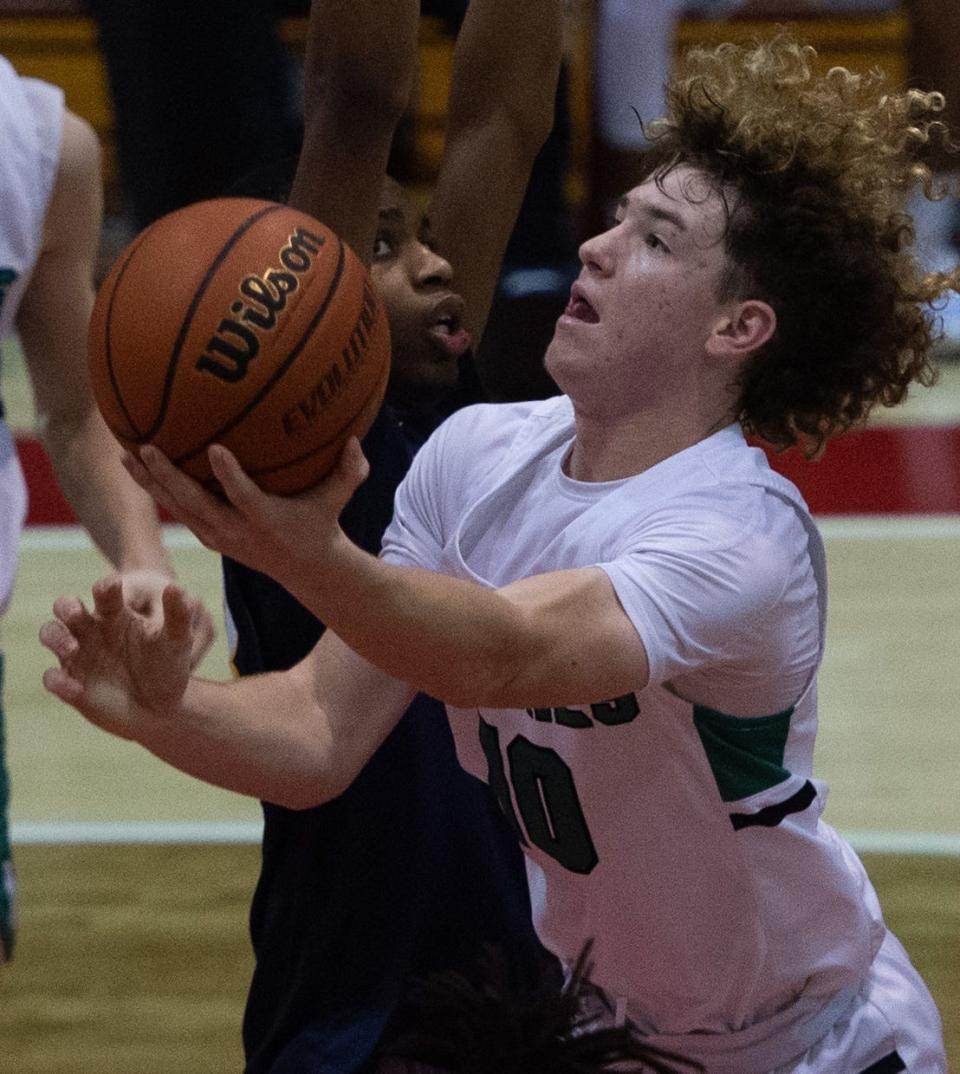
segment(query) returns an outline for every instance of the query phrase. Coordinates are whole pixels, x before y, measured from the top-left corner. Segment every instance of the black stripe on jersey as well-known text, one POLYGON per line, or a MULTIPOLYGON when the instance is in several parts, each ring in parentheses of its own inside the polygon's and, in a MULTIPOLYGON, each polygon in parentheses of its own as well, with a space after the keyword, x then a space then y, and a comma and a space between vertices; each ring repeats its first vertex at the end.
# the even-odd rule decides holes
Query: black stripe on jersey
MULTIPOLYGON (((816 799, 816 789, 808 780, 799 791, 783 802, 763 808, 755 813, 730 813, 730 820, 735 831, 754 826, 775 827, 787 816, 805 810, 816 799)), ((885 1070, 880 1074, 886 1074, 885 1070)))
POLYGON ((897 1074, 907 1070, 906 1065, 900 1056, 898 1052, 894 1051, 872 1065, 860 1072, 860 1074, 897 1074))

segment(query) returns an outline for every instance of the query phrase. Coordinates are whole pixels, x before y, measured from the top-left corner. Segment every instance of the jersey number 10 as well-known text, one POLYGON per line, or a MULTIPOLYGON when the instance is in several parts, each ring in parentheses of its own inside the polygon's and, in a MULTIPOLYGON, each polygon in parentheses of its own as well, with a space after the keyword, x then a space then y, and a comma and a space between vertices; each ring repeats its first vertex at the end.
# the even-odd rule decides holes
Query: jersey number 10
POLYGON ((517 837, 524 846, 532 843, 569 871, 586 875, 594 869, 599 861, 580 803, 570 768, 554 750, 536 745, 521 734, 511 740, 505 751, 509 774, 508 781, 497 728, 480 717, 479 738, 487 761, 488 782, 517 837), (514 796, 523 823, 522 828, 513 804, 514 796))

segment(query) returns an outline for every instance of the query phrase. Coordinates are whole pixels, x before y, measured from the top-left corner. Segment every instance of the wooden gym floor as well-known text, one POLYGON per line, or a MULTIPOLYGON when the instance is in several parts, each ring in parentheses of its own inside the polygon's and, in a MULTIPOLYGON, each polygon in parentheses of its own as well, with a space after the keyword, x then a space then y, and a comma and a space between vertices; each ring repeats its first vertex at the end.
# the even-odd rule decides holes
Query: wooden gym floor
MULTIPOLYGON (((39 677, 48 661, 35 636, 56 594, 87 591, 102 567, 83 536, 69 527, 31 527, 25 535, 17 590, 2 629, 7 661, 6 712, 21 909, 18 959, 0 972, 0 1074, 226 1074, 241 1069, 239 1033, 244 991, 251 969, 245 917, 258 866, 259 809, 250 801, 202 785, 166 768, 139 748, 107 737, 43 695, 39 677)), ((896 472, 883 475, 882 488, 933 480, 943 510, 918 514, 906 495, 899 514, 843 514, 844 487, 852 498, 871 482, 856 468, 811 489, 830 509, 819 518, 826 537, 832 586, 828 651, 821 678, 822 728, 818 755, 819 775, 832 786, 827 819, 853 839, 878 887, 888 920, 908 948, 940 1004, 953 1063, 960 1064, 960 727, 956 715, 960 684, 960 515, 950 499, 960 480, 952 433, 960 426, 960 368, 946 365, 939 386, 916 394, 900 412, 873 423, 877 436, 927 429, 940 447, 917 458, 903 455, 913 440, 897 441, 896 472)), ((168 532, 181 578, 218 613, 220 600, 216 561, 181 531, 168 532)), ((4 353, 4 396, 14 424, 26 429, 31 420, 29 395, 15 353, 4 353)), ((223 635, 202 669, 213 678, 228 674, 223 635)))

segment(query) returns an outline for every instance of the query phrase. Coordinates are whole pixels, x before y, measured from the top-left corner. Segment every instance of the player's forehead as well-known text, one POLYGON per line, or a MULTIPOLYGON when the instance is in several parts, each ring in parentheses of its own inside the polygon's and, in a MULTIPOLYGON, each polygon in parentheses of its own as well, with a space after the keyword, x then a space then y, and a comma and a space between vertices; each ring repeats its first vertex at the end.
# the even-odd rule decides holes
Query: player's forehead
POLYGON ((388 177, 384 182, 381 192, 379 207, 379 218, 382 223, 389 223, 402 232, 416 236, 420 235, 426 227, 425 217, 413 200, 399 183, 388 177))
POLYGON ((647 217, 667 221, 679 231, 719 239, 722 235, 726 224, 728 203, 726 193, 712 176, 692 165, 679 164, 668 169, 655 173, 627 192, 618 200, 617 213, 621 219, 627 216, 647 217))

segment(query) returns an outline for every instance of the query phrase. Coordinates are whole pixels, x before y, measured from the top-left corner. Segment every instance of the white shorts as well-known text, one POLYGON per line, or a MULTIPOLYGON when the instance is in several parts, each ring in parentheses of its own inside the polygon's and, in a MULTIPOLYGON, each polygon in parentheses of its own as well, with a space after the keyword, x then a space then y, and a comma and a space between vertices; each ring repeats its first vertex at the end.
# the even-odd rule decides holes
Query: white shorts
MULTIPOLYGON (((871 967, 859 989, 838 994, 829 1006, 786 1009, 762 1024, 764 1031, 756 1034, 759 1025, 729 1036, 675 1035, 669 1037, 637 1035, 638 1042, 660 1049, 662 1054, 685 1058, 707 1074, 846 1074, 948 1074, 940 1018, 931 995, 898 940, 888 930, 871 967), (817 1042, 804 1051, 798 1047, 798 1032, 817 1042), (819 1038, 808 1035, 815 1026, 829 1026, 833 1028, 819 1030, 819 1038), (773 1068, 779 1056, 794 1056, 801 1055, 773 1068), (830 1005, 838 1011, 828 1022, 830 1005)), ((622 1008, 598 990, 586 990, 582 1002, 591 1029, 626 1024, 622 1008)), ((623 1064, 610 1069, 629 1074, 646 1070, 643 1064, 623 1064)), ((678 1062, 677 1070, 689 1069, 678 1062)))
POLYGON ((948 1074, 941 1021, 932 997, 901 944, 892 933, 888 932, 852 1009, 799 1062, 778 1069, 771 1074, 897 1074, 902 1071, 912 1074, 948 1074))

